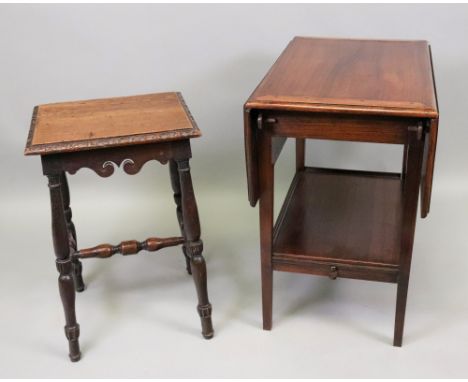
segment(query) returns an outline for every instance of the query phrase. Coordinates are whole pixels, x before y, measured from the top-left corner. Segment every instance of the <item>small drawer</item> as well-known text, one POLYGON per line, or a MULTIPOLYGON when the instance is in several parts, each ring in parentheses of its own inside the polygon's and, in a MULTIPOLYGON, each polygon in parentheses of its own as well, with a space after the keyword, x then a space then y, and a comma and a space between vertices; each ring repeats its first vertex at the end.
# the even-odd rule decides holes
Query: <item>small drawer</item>
POLYGON ((274 135, 303 138, 322 139, 350 141, 403 144, 407 141, 407 135, 408 127, 415 124, 414 120, 390 117, 363 116, 348 114, 335 114, 303 113, 292 112, 288 113, 282 112, 270 112, 263 115, 264 127, 270 129, 274 135))

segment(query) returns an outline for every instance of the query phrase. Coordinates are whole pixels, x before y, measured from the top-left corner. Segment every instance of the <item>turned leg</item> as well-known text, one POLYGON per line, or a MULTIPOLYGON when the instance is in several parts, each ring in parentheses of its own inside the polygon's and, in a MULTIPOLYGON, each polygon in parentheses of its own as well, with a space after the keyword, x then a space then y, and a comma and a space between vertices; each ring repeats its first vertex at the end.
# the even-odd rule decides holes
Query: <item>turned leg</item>
POLYGON ((415 229, 421 172, 424 142, 422 130, 422 126, 410 127, 408 131, 408 143, 405 147, 407 152, 405 160, 406 164, 406 172, 403 187, 403 198, 402 233, 400 268, 397 287, 397 297, 394 334, 394 346, 401 346, 402 342, 408 289, 413 246, 415 229))
POLYGON ((273 214, 274 176, 274 165, 271 159, 271 136, 266 132, 262 131, 260 139, 260 207, 259 209, 260 221, 261 268, 262 293, 263 330, 271 330, 272 326, 273 281, 272 252, 273 214))
POLYGON ((296 138, 296 171, 298 172, 304 170, 305 164, 305 139, 303 138, 296 138))
POLYGON ((52 223, 53 241, 56 258, 56 263, 59 274, 58 280, 60 295, 64 309, 66 322, 65 329, 65 334, 69 343, 69 354, 71 361, 78 361, 81 356, 78 339, 79 337, 79 326, 76 320, 75 309, 75 290, 73 278, 73 264, 70 255, 69 235, 68 234, 67 221, 65 217, 63 193, 63 175, 48 175, 52 213, 52 223))
MULTIPOLYGON (((177 217, 181 233, 185 238, 184 228, 184 224, 182 212, 181 201, 181 196, 180 183, 178 171, 176 162, 170 159, 169 164, 170 175, 172 188, 174 193, 174 199, 177 207, 176 209, 177 217)), ((184 243, 182 248, 186 263, 186 269, 188 274, 190 275, 192 274, 189 255, 188 257, 186 247, 184 243)))
POLYGON ((192 273, 196 288, 198 299, 198 310, 201 320, 203 336, 207 339, 212 338, 214 334, 211 318, 211 305, 208 298, 206 268, 205 261, 202 254, 203 248, 203 244, 200 238, 200 226, 198 212, 190 174, 189 159, 177 161, 177 166, 179 177, 180 185, 184 238, 186 242, 185 246, 187 255, 190 259, 192 273))
MULTIPOLYGON (((74 224, 72 220, 72 211, 70 205, 70 196, 67 178, 65 173, 62 173, 61 177, 62 191, 62 196, 64 208, 68 234, 70 248, 75 252, 77 251, 77 243, 76 232, 74 224)), ((76 291, 81 292, 85 289, 85 285, 82 276, 82 265, 79 259, 73 257, 72 264, 73 262, 73 267, 74 283, 76 291)))

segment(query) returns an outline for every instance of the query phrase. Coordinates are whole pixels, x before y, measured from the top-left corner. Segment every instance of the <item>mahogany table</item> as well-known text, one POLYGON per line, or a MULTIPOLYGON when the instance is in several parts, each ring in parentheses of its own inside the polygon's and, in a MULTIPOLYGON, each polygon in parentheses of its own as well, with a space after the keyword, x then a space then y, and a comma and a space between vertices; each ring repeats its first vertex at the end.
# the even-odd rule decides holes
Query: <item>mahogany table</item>
POLYGON ((295 37, 290 43, 244 105, 244 127, 249 199, 252 207, 260 200, 260 228, 263 328, 270 331, 272 325, 273 271, 285 271, 327 276, 334 280, 338 277, 396 283, 397 293, 394 345, 401 347, 419 194, 421 186, 421 216, 426 217, 429 211, 438 127, 438 111, 430 50, 427 41, 384 41, 295 37), (319 139, 395 144, 404 145, 402 173, 371 172, 305 167, 305 139, 319 139), (273 211, 274 183, 274 166, 287 137, 296 138, 296 173, 275 224, 273 211))
POLYGON ((68 340, 71 360, 78 361, 81 356, 78 340, 80 331, 75 314, 75 291, 84 291, 81 259, 92 258, 106 258, 118 253, 125 255, 135 254, 142 250, 155 251, 168 246, 182 245, 188 273, 193 275, 198 297, 198 311, 201 318, 203 336, 210 339, 213 335, 211 316, 211 305, 208 299, 205 261, 202 255, 203 244, 200 238, 200 227, 195 196, 192 185, 189 163, 191 156, 190 139, 202 135, 186 106, 180 93, 161 93, 148 95, 40 105, 34 109, 30 131, 25 151, 26 155, 40 154, 42 161, 43 173, 48 177, 51 201, 53 241, 59 278, 59 289, 66 317, 65 334, 68 340), (113 174, 115 167, 121 167, 128 174, 137 174, 146 161, 156 160, 163 164, 169 163, 170 174, 181 236, 165 238, 153 237, 141 242, 134 240, 124 241, 117 245, 104 244, 92 248, 78 249, 75 229, 72 218, 66 172, 73 174, 82 167, 93 169, 100 177, 107 177, 113 174))

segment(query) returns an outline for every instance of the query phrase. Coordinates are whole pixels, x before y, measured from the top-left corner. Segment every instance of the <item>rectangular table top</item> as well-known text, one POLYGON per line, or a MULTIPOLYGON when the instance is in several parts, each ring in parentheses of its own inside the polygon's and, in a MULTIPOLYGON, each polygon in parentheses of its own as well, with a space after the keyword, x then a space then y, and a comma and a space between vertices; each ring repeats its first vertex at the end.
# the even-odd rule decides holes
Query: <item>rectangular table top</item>
POLYGON ((373 118, 402 118, 423 122, 428 126, 424 156, 424 166, 421 183, 422 189, 422 217, 426 216, 429 210, 436 147, 439 116, 430 47, 426 41, 371 40, 295 37, 286 48, 248 99, 244 106, 244 130, 249 198, 251 205, 255 205, 259 197, 259 163, 256 133, 255 117, 262 111, 300 112, 304 115, 318 113, 329 115, 352 116, 363 116, 373 118))
POLYGON ((45 155, 55 153, 77 151, 142 143, 151 143, 163 141, 196 137, 201 135, 180 93, 171 92, 136 96, 47 104, 35 107, 28 139, 25 151, 25 155, 36 154, 45 155))
POLYGON ((289 109, 307 111, 340 112, 433 118, 437 116, 437 109, 429 47, 427 41, 399 41, 342 39, 295 37, 287 47, 247 101, 246 108, 253 109, 289 109))

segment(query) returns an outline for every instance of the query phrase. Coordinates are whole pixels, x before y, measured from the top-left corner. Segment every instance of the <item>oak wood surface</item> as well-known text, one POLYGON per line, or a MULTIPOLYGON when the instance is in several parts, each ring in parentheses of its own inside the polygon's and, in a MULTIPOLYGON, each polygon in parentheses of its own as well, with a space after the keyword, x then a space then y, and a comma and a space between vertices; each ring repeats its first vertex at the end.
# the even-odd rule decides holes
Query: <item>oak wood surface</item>
POLYGON ((175 92, 113 98, 39 105, 35 108, 25 154, 38 154, 45 155, 53 153, 77 151, 99 148, 165 141, 196 137, 201 135, 180 93, 175 92))
POLYGON ((213 337, 214 333, 211 317, 212 308, 208 298, 206 264, 202 254, 203 244, 200 238, 200 225, 190 171, 189 162, 191 151, 189 138, 165 142, 158 142, 118 147, 108 147, 97 150, 58 153, 41 156, 44 175, 48 176, 51 199, 53 238, 57 268, 59 272, 59 288, 66 319, 65 333, 69 343, 71 361, 79 361, 81 354, 78 339, 80 331, 75 312, 75 284, 77 292, 84 289, 83 280, 77 280, 78 275, 81 279, 81 264, 79 260, 93 257, 106 258, 118 253, 125 255, 134 255, 142 250, 155 251, 165 247, 183 244, 184 254, 190 263, 190 269, 194 280, 198 298, 197 310, 201 320, 203 336, 208 339, 213 337), (91 248, 78 249, 76 243, 76 234, 72 219, 69 192, 65 172, 73 173, 84 167, 94 170, 98 176, 107 177, 114 173, 115 168, 120 167, 128 174, 132 175, 138 173, 144 164, 150 160, 156 160, 163 164, 170 162, 175 171, 171 171, 171 181, 176 185, 175 196, 178 207, 178 215, 182 236, 166 238, 153 237, 144 241, 128 240, 116 245, 106 244, 91 248))
POLYGON ((136 175, 146 163, 151 160, 156 160, 162 164, 166 164, 168 161, 178 159, 192 157, 189 139, 182 139, 177 141, 160 142, 128 146, 103 148, 98 150, 73 152, 45 155, 41 156, 42 165, 44 174, 54 173, 58 171, 65 171, 70 174, 74 174, 82 168, 88 168, 92 170, 102 177, 109 177, 114 173, 115 169, 119 167, 125 172, 130 175, 136 175))
POLYGON ((433 82, 429 49, 427 41, 395 41, 339 39, 295 37, 281 55, 246 103, 246 109, 278 109, 367 114, 390 115, 434 118, 438 115, 433 82))
POLYGON ((402 202, 401 184, 399 176, 341 170, 312 169, 306 167, 304 171, 297 172, 275 229, 273 252, 274 256, 280 254, 287 255, 298 258, 307 258, 319 261, 331 261, 337 264, 398 267, 401 240, 400 233, 402 202))
POLYGON ((25 154, 40 154, 43 173, 48 177, 51 200, 53 241, 59 278, 59 289, 65 313, 65 334, 69 344, 69 353, 71 361, 79 361, 81 354, 78 340, 80 331, 75 312, 75 291, 84 291, 81 260, 94 257, 107 258, 117 253, 124 255, 134 255, 142 250, 151 251, 182 244, 189 272, 193 276, 198 298, 197 310, 201 320, 203 336, 208 339, 213 337, 214 333, 211 317, 212 308, 208 298, 206 265, 202 254, 203 244, 200 238, 200 225, 188 161, 191 157, 190 139, 201 135, 180 93, 163 93, 147 95, 36 106, 34 110, 25 154), (129 175, 138 174, 144 164, 151 160, 157 160, 162 164, 171 163, 171 179, 174 189, 178 218, 182 236, 163 238, 152 237, 143 241, 131 240, 124 241, 117 245, 105 244, 90 248, 78 249, 70 204, 70 196, 66 173, 75 174, 80 168, 90 168, 102 177, 110 177, 118 166, 129 175))

